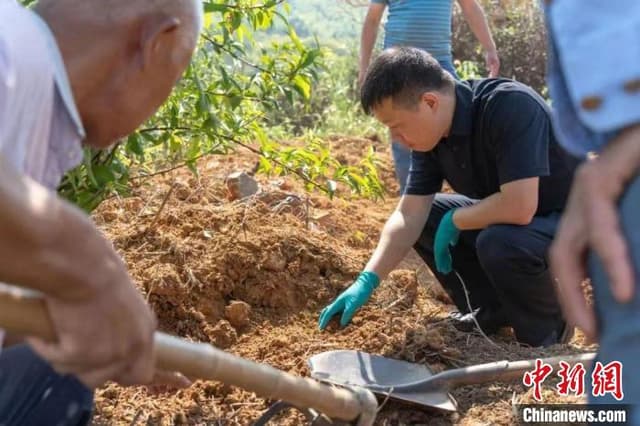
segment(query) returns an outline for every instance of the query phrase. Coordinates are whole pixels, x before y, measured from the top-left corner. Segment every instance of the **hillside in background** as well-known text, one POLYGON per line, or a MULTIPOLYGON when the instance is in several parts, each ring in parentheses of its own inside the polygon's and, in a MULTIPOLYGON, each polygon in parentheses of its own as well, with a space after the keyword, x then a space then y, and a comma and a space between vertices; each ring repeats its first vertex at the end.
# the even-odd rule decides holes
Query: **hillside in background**
MULTIPOLYGON (((546 37, 541 12, 535 1, 529 0, 481 0, 492 30, 493 36, 497 44, 502 64, 501 73, 503 77, 513 78, 529 85, 546 96, 544 77, 546 60, 546 37)), ((357 55, 359 48, 359 39, 363 21, 366 14, 368 0, 288 0, 291 12, 290 21, 300 36, 305 39, 317 37, 320 45, 339 55, 357 55)), ((461 63, 467 62, 471 65, 459 70, 459 74, 468 78, 485 75, 483 52, 465 20, 456 1, 453 1, 454 9, 452 27, 453 39, 452 46, 454 59, 461 63)), ((379 32, 378 47, 381 47, 382 30, 379 32)))
POLYGON ((323 0, 288 0, 291 7, 290 21, 294 26, 301 37, 310 37, 317 36, 320 41, 335 40, 350 44, 359 38, 362 22, 366 12, 366 7, 358 6, 353 6, 342 0, 327 1, 323 0))
MULTIPOLYGON (((358 49, 359 40, 362 23, 367 10, 366 6, 353 6, 343 0, 289 0, 288 3, 290 8, 289 21, 302 39, 312 39, 317 38, 321 46, 326 47, 337 53, 343 52, 348 53, 358 49)), ((279 34, 283 29, 279 28, 274 31, 279 34)))

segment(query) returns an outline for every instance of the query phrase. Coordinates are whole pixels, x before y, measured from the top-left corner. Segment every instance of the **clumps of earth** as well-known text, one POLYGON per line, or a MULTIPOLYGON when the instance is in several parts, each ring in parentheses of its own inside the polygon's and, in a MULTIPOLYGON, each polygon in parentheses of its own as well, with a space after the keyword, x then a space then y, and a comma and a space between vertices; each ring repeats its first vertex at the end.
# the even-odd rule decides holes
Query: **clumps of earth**
MULTIPOLYGON (((427 365, 435 371, 504 359, 524 359, 589 350, 579 333, 569 345, 540 350, 517 346, 508 330, 488 342, 483 336, 460 333, 446 320, 451 307, 449 298, 414 252, 375 291, 371 301, 355 316, 350 326, 341 329, 335 320, 321 333, 317 325, 319 311, 353 281, 374 249, 383 225, 398 201, 388 146, 376 139, 336 138, 328 140, 333 152, 344 162, 356 164, 372 143, 381 160, 380 175, 389 191, 383 200, 352 199, 343 188, 333 200, 320 193, 306 193, 296 179, 253 175, 257 159, 253 154, 239 151, 234 156, 212 157, 200 161, 198 177, 183 169, 155 177, 136 189, 130 198, 106 200, 94 213, 93 218, 126 261, 134 281, 157 315, 161 330, 193 341, 208 343, 254 361, 265 363, 296 375, 308 375, 306 360, 315 353, 337 349, 356 349, 427 365)), ((97 391, 94 424, 161 425, 247 425, 259 417, 274 401, 266 400, 246 390, 215 382, 197 381, 189 388, 176 391, 152 392, 145 387, 124 388, 112 383, 97 391)), ((461 410, 453 415, 387 402, 378 415, 378 425, 430 424, 488 424, 509 425, 514 423, 513 405, 518 401, 530 401, 531 391, 518 383, 492 383, 458 388, 452 392, 461 410)), ((274 425, 303 425, 303 418, 292 412, 274 419, 274 425)), ((544 393, 545 402, 568 402, 554 393, 551 380, 544 393)))

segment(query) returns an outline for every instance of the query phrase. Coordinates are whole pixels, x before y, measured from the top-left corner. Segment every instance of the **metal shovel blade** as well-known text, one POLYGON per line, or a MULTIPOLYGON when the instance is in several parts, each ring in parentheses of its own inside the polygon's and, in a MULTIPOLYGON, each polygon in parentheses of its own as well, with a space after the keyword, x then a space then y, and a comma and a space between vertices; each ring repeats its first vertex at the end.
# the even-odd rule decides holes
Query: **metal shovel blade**
POLYGON ((348 350, 338 350, 321 353, 313 356, 308 361, 312 377, 321 381, 338 385, 359 386, 369 389, 376 395, 389 397, 391 399, 449 412, 457 412, 457 403, 448 392, 436 390, 422 391, 418 389, 393 388, 399 384, 409 383, 428 379, 434 375, 427 366, 388 358, 363 352, 348 350))

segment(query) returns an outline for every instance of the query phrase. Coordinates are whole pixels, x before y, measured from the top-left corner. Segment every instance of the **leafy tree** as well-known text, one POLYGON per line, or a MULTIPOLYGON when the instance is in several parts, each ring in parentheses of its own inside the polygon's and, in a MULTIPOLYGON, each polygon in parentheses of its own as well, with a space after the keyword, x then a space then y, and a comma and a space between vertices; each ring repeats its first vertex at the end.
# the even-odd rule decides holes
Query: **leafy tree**
MULTIPOLYGON (((308 189, 321 190, 333 196, 338 182, 345 184, 357 193, 369 196, 380 196, 384 192, 376 174, 375 155, 371 151, 358 166, 343 165, 333 158, 325 144, 317 139, 304 141, 294 146, 285 146, 273 139, 270 129, 276 123, 268 122, 269 112, 310 98, 322 63, 323 51, 317 43, 303 43, 288 20, 289 8, 285 0, 204 0, 203 4, 205 15, 205 28, 191 64, 169 99, 152 118, 134 133, 107 151, 86 150, 83 164, 66 175, 59 189, 61 194, 88 211, 92 210, 104 199, 114 194, 128 195, 132 186, 153 175, 184 166, 197 173, 197 159, 212 154, 231 155, 235 149, 249 149, 260 156, 259 172, 279 175, 292 173, 305 181, 308 189), (263 37, 276 22, 287 30, 284 36, 263 37)), ((32 4, 36 0, 22 0, 22 4, 32 4)))

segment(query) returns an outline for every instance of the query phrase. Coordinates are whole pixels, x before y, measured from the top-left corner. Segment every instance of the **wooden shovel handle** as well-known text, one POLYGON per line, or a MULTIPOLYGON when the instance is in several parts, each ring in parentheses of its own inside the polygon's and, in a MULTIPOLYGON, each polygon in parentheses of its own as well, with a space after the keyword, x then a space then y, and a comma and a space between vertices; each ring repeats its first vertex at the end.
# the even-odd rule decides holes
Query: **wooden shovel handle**
MULTIPOLYGON (((154 346, 157 370, 176 371, 192 378, 215 380, 252 391, 261 396, 285 401, 297 407, 312 408, 331 418, 349 421, 357 420, 359 425, 371 425, 375 418, 377 403, 372 393, 364 389, 350 389, 330 387, 311 379, 295 376, 267 365, 254 362, 228 353, 207 344, 191 342, 156 331, 154 338, 154 346)), ((3 287, 0 291, 0 327, 19 335, 39 337, 51 341, 56 341, 56 335, 49 317, 44 299, 37 293, 25 293, 22 289, 3 287)))
MULTIPOLYGON (((506 360, 476 365, 450 370, 446 370, 422 381, 404 384, 396 387, 396 389, 406 391, 412 389, 420 389, 421 391, 436 390, 444 390, 464 385, 485 383, 493 381, 507 381, 517 379, 521 381, 525 372, 533 370, 536 366, 536 359, 512 361, 506 361, 506 360)), ((584 363, 586 368, 596 357, 596 353, 584 353, 575 355, 567 355, 539 359, 544 363, 551 366, 554 370, 559 367, 560 362, 564 362, 572 366, 578 363, 584 363)))

